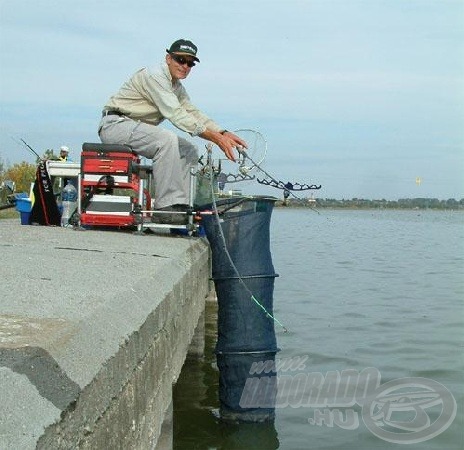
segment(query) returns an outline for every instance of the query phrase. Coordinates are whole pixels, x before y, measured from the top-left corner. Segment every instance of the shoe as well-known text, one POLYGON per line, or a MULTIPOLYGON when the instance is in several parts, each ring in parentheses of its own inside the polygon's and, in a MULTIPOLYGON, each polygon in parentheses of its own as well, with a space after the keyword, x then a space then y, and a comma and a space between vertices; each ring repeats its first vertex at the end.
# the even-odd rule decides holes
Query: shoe
POLYGON ((184 204, 177 204, 157 209, 157 211, 167 211, 165 212, 155 212, 151 217, 151 222, 161 224, 182 225, 186 225, 188 222, 188 216, 186 213, 190 207, 184 204), (173 214, 169 214, 170 211, 173 214))

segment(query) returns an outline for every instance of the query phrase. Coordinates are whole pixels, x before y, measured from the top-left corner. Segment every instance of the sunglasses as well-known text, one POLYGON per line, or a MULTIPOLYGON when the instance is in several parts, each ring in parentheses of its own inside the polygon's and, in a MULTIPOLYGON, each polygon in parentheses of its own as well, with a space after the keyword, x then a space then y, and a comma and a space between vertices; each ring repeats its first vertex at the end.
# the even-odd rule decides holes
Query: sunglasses
POLYGON ((192 60, 188 59, 183 56, 174 54, 175 53, 170 53, 171 58, 179 64, 182 65, 188 64, 186 65, 191 68, 195 66, 197 64, 192 60))

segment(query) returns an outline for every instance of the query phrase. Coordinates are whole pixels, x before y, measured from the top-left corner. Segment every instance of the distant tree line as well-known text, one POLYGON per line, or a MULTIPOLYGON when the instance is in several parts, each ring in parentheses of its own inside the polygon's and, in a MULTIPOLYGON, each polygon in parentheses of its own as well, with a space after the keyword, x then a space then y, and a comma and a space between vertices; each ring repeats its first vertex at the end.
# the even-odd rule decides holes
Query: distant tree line
POLYGON ((441 209, 439 210, 450 209, 455 210, 464 209, 464 198, 457 200, 453 198, 442 200, 435 198, 408 198, 396 200, 384 200, 386 199, 375 200, 356 198, 349 199, 313 198, 306 198, 304 199, 289 199, 280 202, 275 206, 302 207, 329 208, 364 209, 441 209))
MULTIPOLYGON (((384 200, 386 199, 375 200, 356 198, 349 199, 313 198, 305 198, 301 199, 289 198, 285 200, 276 202, 276 206, 328 208, 369 209, 464 209, 464 198, 457 200, 453 198, 442 200, 435 198, 408 198, 396 200, 384 200)), ((2 188, 5 182, 9 180, 13 182, 15 187, 15 192, 29 192, 30 184, 35 178, 37 163, 33 164, 25 162, 18 163, 8 167, 0 157, 0 197, 3 192, 2 188)), ((57 159, 53 149, 47 149, 43 154, 42 159, 57 159)), ((4 199, 0 198, 0 205, 4 199)))
MULTIPOLYGON (((35 176, 39 159, 37 157, 35 164, 24 161, 10 165, 6 164, 0 157, 0 188, 5 182, 10 181, 14 183, 16 193, 17 192, 29 192, 31 182, 35 181, 35 176)), ((59 158, 54 153, 54 149, 46 149, 43 154, 42 159, 46 160, 49 159, 55 159, 59 158)))

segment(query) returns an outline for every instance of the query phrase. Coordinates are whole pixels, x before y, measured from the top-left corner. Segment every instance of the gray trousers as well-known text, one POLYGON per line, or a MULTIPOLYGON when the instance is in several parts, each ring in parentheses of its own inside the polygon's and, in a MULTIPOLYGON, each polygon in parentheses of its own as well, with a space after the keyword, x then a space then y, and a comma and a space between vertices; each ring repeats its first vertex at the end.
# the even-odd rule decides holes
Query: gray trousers
POLYGON ((198 151, 195 145, 171 131, 164 128, 133 120, 124 116, 110 115, 102 118, 99 129, 99 135, 102 143, 130 145, 137 154, 153 160, 153 173, 155 192, 154 207, 157 209, 176 204, 189 204, 190 182, 190 175, 191 167, 195 168, 198 160, 198 151))

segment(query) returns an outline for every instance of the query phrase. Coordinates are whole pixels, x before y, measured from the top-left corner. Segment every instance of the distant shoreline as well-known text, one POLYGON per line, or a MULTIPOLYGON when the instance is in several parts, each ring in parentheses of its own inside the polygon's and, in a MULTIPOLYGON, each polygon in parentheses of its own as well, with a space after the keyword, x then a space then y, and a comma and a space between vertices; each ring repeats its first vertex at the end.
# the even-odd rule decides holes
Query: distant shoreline
POLYGON ((456 208, 401 208, 399 207, 395 208, 391 207, 387 208, 375 207, 346 207, 326 206, 322 207, 318 205, 312 206, 311 207, 302 205, 290 205, 284 206, 281 202, 275 204, 275 208, 284 209, 311 209, 320 210, 361 211, 385 211, 389 210, 394 211, 444 211, 457 211, 464 212, 464 207, 456 208))
POLYGON ((347 200, 327 199, 289 199, 285 202, 282 200, 278 200, 275 206, 285 208, 309 208, 332 209, 365 210, 383 210, 387 209, 402 210, 464 210, 464 199, 458 200, 452 199, 442 200, 427 198, 418 198, 414 199, 402 199, 393 201, 387 200, 378 200, 356 199, 347 200))

